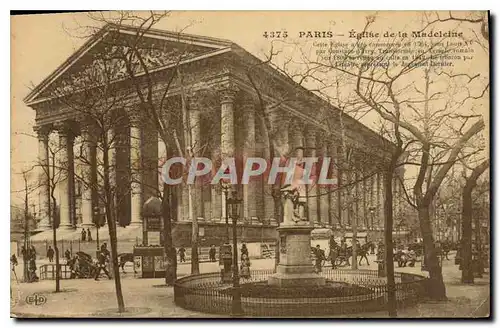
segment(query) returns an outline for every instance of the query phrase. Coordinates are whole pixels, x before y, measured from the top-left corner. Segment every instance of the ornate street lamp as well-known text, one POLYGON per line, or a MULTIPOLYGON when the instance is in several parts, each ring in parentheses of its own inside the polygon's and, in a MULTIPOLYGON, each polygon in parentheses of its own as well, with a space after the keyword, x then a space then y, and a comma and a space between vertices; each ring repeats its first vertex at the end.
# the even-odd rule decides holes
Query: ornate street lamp
POLYGON ((229 219, 228 206, 228 197, 229 191, 231 187, 232 186, 223 184, 222 180, 220 180, 220 185, 222 190, 224 194, 225 206, 225 214, 226 234, 226 243, 229 243, 229 222, 228 217, 229 219))
POLYGON ((374 219, 375 209, 377 209, 373 206, 369 208, 369 209, 371 216, 370 229, 373 230, 374 230, 374 219))
POLYGON ((241 294, 239 282, 238 261, 237 236, 237 221, 241 214, 242 200, 238 198, 235 191, 233 191, 231 196, 226 203, 229 210, 233 225, 233 293, 232 312, 232 316, 242 316, 243 312, 241 304, 241 294))
POLYGON ((96 206, 93 208, 94 214, 94 222, 96 229, 96 241, 97 253, 98 253, 100 249, 99 234, 99 229, 101 225, 101 218, 100 207, 96 206))

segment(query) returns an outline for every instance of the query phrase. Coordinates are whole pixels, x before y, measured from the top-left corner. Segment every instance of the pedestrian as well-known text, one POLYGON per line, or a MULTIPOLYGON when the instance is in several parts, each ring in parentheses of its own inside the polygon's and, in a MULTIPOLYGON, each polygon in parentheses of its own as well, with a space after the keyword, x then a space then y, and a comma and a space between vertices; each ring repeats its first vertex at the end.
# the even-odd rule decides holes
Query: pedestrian
POLYGON ((81 239, 82 241, 86 241, 86 231, 83 227, 81 233, 81 239))
POLYGON ((240 269, 241 273, 240 275, 242 278, 249 279, 251 275, 250 274, 250 262, 249 257, 247 254, 243 254, 241 260, 241 264, 240 269))
POLYGON ((11 264, 13 269, 14 269, 14 267, 18 265, 18 261, 16 255, 14 254, 13 253, 10 259, 11 264))
POLYGON ((413 267, 415 266, 416 258, 416 253, 414 249, 412 247, 412 249, 408 251, 408 265, 409 267, 413 267))
POLYGON ((108 243, 104 242, 101 247, 101 252, 105 254, 104 255, 105 257, 109 257, 110 255, 110 253, 108 249, 107 248, 107 244, 108 243))
POLYGON ((357 248, 359 253, 358 255, 360 256, 359 263, 360 267, 362 265, 361 263, 363 259, 365 259, 368 266, 370 265, 369 262, 367 255, 368 253, 368 249, 369 245, 367 244, 365 244, 361 247, 359 247, 359 243, 357 243, 357 244, 359 248, 357 248))
POLYGON ((248 249, 245 243, 242 244, 241 252, 241 256, 246 255, 248 256, 249 255, 248 253, 248 249))
POLYGON ((31 245, 29 253, 29 257, 32 258, 34 258, 36 261, 36 253, 37 255, 34 245, 31 245))
POLYGON ((370 254, 373 255, 375 254, 375 244, 372 240, 370 243, 370 254))
POLYGON ((23 259, 23 261, 27 261, 28 259, 28 253, 24 245, 23 247, 22 245, 21 252, 23 259))
POLYGON ((178 251, 179 257, 179 261, 181 262, 185 262, 185 250, 182 246, 178 251))
POLYGON ((450 245, 448 241, 445 241, 443 244, 442 249, 443 255, 444 255, 446 260, 449 260, 448 255, 448 254, 450 251, 450 245))
POLYGON ((349 259, 348 249, 347 244, 345 239, 342 239, 341 242, 339 256, 341 256, 346 263, 347 266, 350 266, 349 259))
POLYGON ((79 256, 77 255, 75 255, 71 261, 70 268, 71 272, 70 277, 70 279, 74 279, 78 278, 79 268, 79 256))
POLYGON ((65 252, 65 258, 67 262, 68 263, 71 259, 71 254, 69 250, 67 249, 65 252))
POLYGON ((215 262, 216 260, 216 250, 215 245, 212 244, 210 249, 209 252, 209 258, 211 262, 215 262))
POLYGON ((92 238, 91 232, 89 228, 87 228, 87 239, 90 243, 93 239, 92 238))
POLYGON ((338 246, 336 242, 334 241, 333 241, 330 246, 330 251, 329 256, 330 262, 331 260, 332 269, 335 269, 336 267, 336 262, 338 254, 338 246))
POLYGON ((49 260, 49 262, 53 262, 54 255, 54 251, 50 245, 47 251, 47 257, 49 260))
POLYGON ((101 270, 107 275, 110 280, 111 278, 111 277, 106 267, 106 263, 108 259, 106 253, 102 251, 100 251, 98 255, 97 269, 96 271, 95 280, 98 281, 99 279, 100 274, 101 270))
POLYGON ((16 279, 17 282, 18 278, 17 280, 17 275, 15 269, 15 268, 18 264, 18 260, 15 254, 12 254, 12 255, 10 259, 11 265, 11 269, 14 274, 14 275, 16 279))
POLYGON ((316 248, 314 249, 315 257, 316 257, 315 262, 316 272, 318 273, 322 271, 322 263, 325 258, 324 249, 323 251, 320 247, 320 245, 316 245, 316 248))
POLYGON ((37 282, 39 279, 36 274, 37 267, 36 266, 35 257, 31 257, 29 261, 29 271, 28 269, 29 277, 29 282, 37 282))

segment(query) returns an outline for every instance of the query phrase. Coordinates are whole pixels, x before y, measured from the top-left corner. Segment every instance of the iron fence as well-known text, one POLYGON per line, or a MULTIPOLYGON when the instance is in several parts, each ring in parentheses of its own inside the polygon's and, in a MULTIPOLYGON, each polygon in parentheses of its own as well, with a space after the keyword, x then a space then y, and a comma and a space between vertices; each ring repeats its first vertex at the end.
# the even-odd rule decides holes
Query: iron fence
MULTIPOLYGON (((385 278, 378 277, 378 272, 370 270, 325 270, 320 274, 330 281, 344 283, 360 290, 353 292, 353 288, 339 289, 327 295, 319 289, 305 289, 297 295, 297 289, 281 289, 279 297, 273 297, 242 293, 241 300, 243 310, 246 315, 256 317, 268 317, 285 316, 289 317, 308 316, 326 316, 386 310, 388 300, 387 296, 388 292, 385 278)), ((222 314, 230 314, 233 295, 232 284, 222 282, 220 273, 208 273, 189 276, 177 280, 174 286, 174 298, 175 304, 184 308, 207 313, 222 314)), ((425 296, 427 279, 422 276, 404 273, 395 273, 396 285, 395 291, 398 308, 413 305, 425 296)), ((265 282, 274 270, 253 270, 249 279, 241 279, 241 287, 251 282, 265 282)))
MULTIPOLYGON (((45 264, 40 266, 39 271, 40 276, 40 280, 53 280, 55 279, 56 269, 55 270, 56 265, 54 264, 45 264)), ((65 264, 61 264, 59 265, 60 269, 60 279, 70 279, 71 274, 71 270, 69 266, 65 264)))

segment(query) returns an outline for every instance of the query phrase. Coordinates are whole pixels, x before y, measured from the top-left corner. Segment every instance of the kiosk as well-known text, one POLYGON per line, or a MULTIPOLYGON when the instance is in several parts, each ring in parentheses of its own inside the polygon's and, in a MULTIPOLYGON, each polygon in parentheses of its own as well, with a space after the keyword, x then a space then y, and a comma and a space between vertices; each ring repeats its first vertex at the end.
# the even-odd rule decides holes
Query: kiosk
POLYGON ((152 197, 145 202, 143 209, 143 240, 141 245, 135 245, 133 253, 136 267, 140 268, 142 278, 161 278, 165 277, 165 258, 162 233, 163 229, 163 220, 161 216, 161 199, 154 197, 152 197))

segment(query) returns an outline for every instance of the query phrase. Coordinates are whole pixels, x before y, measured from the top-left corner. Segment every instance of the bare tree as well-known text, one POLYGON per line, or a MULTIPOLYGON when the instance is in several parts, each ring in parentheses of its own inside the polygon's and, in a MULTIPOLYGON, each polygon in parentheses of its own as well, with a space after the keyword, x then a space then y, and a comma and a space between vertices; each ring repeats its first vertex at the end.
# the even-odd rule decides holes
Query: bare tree
MULTIPOLYGON (((466 178, 462 193, 462 234, 461 247, 462 275, 461 279, 463 283, 474 283, 474 274, 472 264, 472 228, 473 206, 473 200, 472 193, 477 184, 478 179, 489 167, 489 160, 484 160, 478 165, 472 168, 471 174, 466 178)), ((475 229, 481 229, 477 225, 475 229)), ((479 253, 479 257, 483 256, 479 253)), ((476 216, 480 214, 475 213, 476 216)))
MULTIPOLYGON (((204 107, 209 109, 199 113, 192 100, 195 96, 197 101, 203 103, 203 98, 211 98, 210 91, 204 90, 203 83, 196 83, 196 92, 191 84, 185 82, 182 63, 191 56, 192 46, 181 42, 170 51, 166 57, 156 58, 151 54, 165 51, 161 45, 149 42, 147 35, 159 22, 168 18, 170 12, 150 12, 144 15, 135 16, 127 12, 122 12, 114 16, 105 17, 103 13, 91 14, 93 21, 107 24, 104 28, 111 36, 102 41, 113 51, 108 55, 115 70, 119 71, 122 77, 126 79, 131 87, 134 95, 137 99, 141 114, 139 116, 145 126, 154 131, 165 146, 168 156, 180 156, 189 159, 203 155, 209 148, 209 143, 198 139, 198 134, 202 124, 201 118, 213 122, 211 103, 204 107), (171 68, 161 73, 155 72, 155 68, 168 64, 171 68), (179 97, 169 97, 174 88, 178 91, 179 97), (127 34, 119 33, 123 30, 128 30, 127 34)), ((175 279, 176 256, 171 236, 172 222, 174 215, 174 192, 177 188, 166 183, 162 184, 161 193, 163 208, 165 253, 167 257, 166 270, 166 284, 172 284, 175 279)), ((196 177, 194 185, 183 179, 183 190, 187 190, 188 217, 192 224, 191 255, 191 270, 193 274, 199 273, 198 244, 198 217, 201 211, 196 200, 201 196, 201 181, 196 177)), ((189 168, 174 174, 186 174, 189 168)), ((177 35, 180 42, 182 29, 177 35)))
MULTIPOLYGON (((72 169, 68 170, 68 159, 63 158, 55 164, 62 175, 58 180, 67 179, 71 172, 83 183, 85 188, 96 191, 97 198, 103 205, 108 226, 111 250, 111 257, 116 294, 119 312, 123 312, 125 308, 122 291, 118 263, 116 227, 116 214, 115 210, 116 200, 119 195, 119 188, 110 181, 114 178, 112 153, 117 145, 117 136, 114 132, 116 128, 125 125, 127 119, 125 113, 117 108, 129 108, 130 103, 126 93, 120 87, 110 83, 113 72, 112 67, 108 65, 108 59, 103 55, 96 53, 91 65, 84 66, 80 72, 76 75, 64 77, 50 86, 49 94, 59 106, 69 113, 73 119, 81 122, 82 133, 82 144, 92 144, 102 152, 102 161, 93 163, 90 154, 82 147, 76 157, 89 167, 93 165, 99 166, 102 170, 96 169, 99 181, 90 178, 90 172, 86 171, 80 174, 72 169)), ((64 126, 66 133, 74 133, 71 126, 64 126)))

